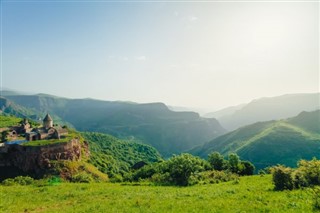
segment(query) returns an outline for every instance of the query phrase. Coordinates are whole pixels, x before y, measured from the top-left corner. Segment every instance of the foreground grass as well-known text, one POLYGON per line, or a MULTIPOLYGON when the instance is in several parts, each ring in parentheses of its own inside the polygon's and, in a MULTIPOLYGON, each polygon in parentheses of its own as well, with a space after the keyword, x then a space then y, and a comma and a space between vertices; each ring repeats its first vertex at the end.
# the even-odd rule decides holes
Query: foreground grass
POLYGON ((143 185, 137 186, 106 183, 82 184, 63 183, 59 185, 39 187, 33 186, 0 186, 0 212, 110 212, 312 212, 312 207, 313 197, 310 190, 300 190, 279 192, 273 191, 273 186, 271 182, 271 175, 262 177, 258 176, 246 177, 241 177, 239 183, 232 182, 208 185, 199 185, 188 187, 177 187, 149 186, 143 185))

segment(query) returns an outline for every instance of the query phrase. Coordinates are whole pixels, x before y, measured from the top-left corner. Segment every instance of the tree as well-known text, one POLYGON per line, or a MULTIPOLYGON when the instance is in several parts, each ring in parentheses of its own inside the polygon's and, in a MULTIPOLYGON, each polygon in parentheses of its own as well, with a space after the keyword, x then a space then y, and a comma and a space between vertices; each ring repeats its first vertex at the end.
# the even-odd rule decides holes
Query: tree
POLYGON ((241 168, 240 175, 253 175, 255 168, 255 167, 251 162, 247 161, 241 161, 241 168))
POLYGON ((225 163, 224 156, 222 155, 218 152, 212 152, 212 153, 208 155, 208 161, 214 170, 222 171, 224 168, 225 163))
POLYGON ((164 165, 162 173, 169 173, 169 178, 168 182, 172 182, 177 185, 181 185, 184 186, 188 185, 188 181, 190 176, 196 172, 200 172, 205 170, 206 162, 203 160, 190 154, 180 154, 182 155, 174 156, 164 163, 164 165))
POLYGON ((233 173, 238 173, 240 169, 240 159, 238 155, 234 153, 232 153, 228 155, 228 166, 229 170, 233 173))

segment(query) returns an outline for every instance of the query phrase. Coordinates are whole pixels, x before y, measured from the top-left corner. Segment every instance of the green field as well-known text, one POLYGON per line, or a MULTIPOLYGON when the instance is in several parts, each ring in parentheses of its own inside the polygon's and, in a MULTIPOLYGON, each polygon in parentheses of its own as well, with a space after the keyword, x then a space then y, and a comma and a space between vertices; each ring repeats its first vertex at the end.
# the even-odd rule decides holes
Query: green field
POLYGON ((22 119, 20 118, 14 117, 12 116, 8 116, 0 115, 0 128, 8 127, 18 125, 19 123, 19 121, 20 123, 22 119))
POLYGON ((154 186, 144 184, 124 185, 108 183, 93 183, 89 184, 81 183, 60 183, 59 185, 47 186, 0 186, 0 212, 80 212, 171 212, 312 212, 314 196, 311 189, 278 192, 274 191, 270 174, 262 177, 256 176, 241 177, 239 182, 231 182, 207 185, 198 185, 187 187, 154 186))

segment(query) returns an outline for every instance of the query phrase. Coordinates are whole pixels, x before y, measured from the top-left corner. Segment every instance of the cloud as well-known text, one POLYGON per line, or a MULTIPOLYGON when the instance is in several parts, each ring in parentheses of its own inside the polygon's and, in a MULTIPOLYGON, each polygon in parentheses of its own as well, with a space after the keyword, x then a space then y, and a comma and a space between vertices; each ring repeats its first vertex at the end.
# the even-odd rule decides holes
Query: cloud
POLYGON ((143 61, 147 60, 146 56, 139 56, 135 58, 135 59, 139 61, 143 61))
POLYGON ((178 11, 174 11, 174 14, 177 18, 179 16, 179 12, 178 11))

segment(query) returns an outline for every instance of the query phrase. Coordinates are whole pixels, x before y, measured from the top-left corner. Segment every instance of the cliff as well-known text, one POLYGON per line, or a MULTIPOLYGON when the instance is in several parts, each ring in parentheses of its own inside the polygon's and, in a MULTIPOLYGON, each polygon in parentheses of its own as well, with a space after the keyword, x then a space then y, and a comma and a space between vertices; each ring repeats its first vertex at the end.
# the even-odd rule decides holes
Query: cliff
POLYGON ((81 143, 79 139, 75 138, 68 142, 62 143, 58 143, 40 146, 31 146, 13 145, 7 146, 7 153, 1 153, 0 164, 0 171, 2 167, 15 167, 20 169, 24 172, 32 173, 38 175, 52 168, 52 161, 62 160, 79 161, 88 158, 90 154, 89 149, 88 143, 86 142, 81 143))

